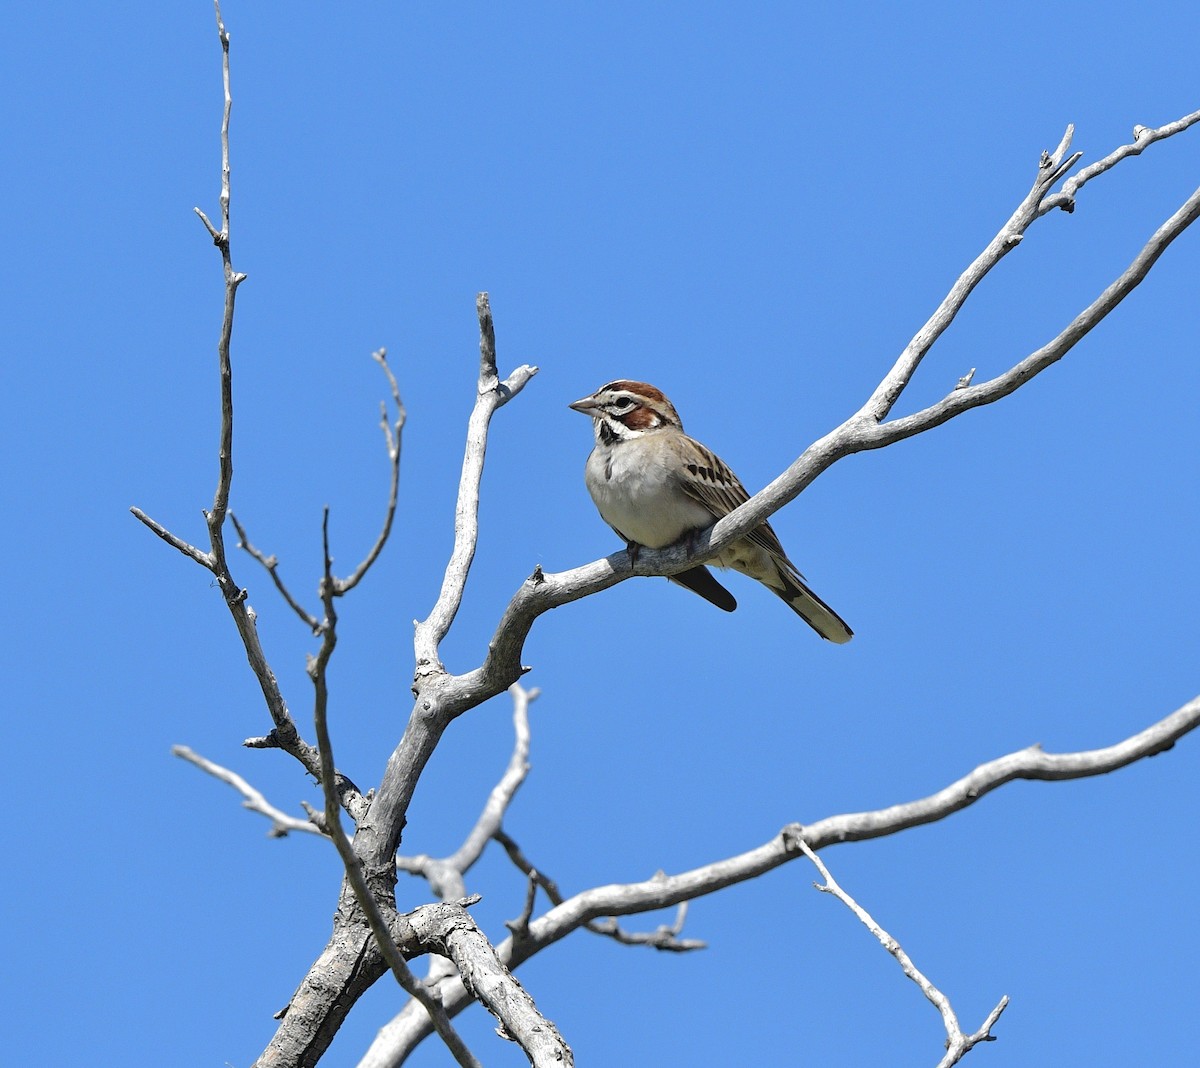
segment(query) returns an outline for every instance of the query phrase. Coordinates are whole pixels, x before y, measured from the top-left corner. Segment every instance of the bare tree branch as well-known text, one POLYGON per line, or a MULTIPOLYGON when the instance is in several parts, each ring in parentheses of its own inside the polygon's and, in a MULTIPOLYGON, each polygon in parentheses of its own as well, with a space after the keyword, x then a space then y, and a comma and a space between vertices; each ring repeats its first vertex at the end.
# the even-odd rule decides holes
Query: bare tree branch
POLYGON ((213 561, 211 555, 201 550, 175 535, 143 512, 140 508, 132 507, 129 511, 153 532, 168 544, 202 566, 209 570, 213 570, 213 561))
MULTIPOLYGON (((479 494, 489 425, 495 411, 522 390, 538 369, 528 365, 520 366, 502 382, 496 369, 494 330, 488 295, 481 292, 476 299, 480 331, 480 366, 476 401, 468 423, 467 440, 455 516, 455 543, 437 602, 426 620, 416 624, 414 642, 416 665, 413 689, 417 699, 401 739, 389 759, 375 799, 373 819, 359 831, 355 844, 369 871, 388 871, 394 881, 394 860, 409 805, 418 780, 447 726, 461 713, 508 687, 519 678, 519 671, 501 687, 483 694, 466 692, 440 663, 438 648, 459 608, 477 542, 479 494)), ((391 892, 393 882, 380 886, 380 892, 391 892)))
POLYGON ((379 535, 364 559, 350 576, 344 579, 334 579, 334 595, 341 596, 353 589, 362 579, 380 555, 389 537, 397 508, 401 451, 401 438, 406 419, 406 410, 402 401, 397 381, 386 359, 386 348, 381 348, 371 355, 382 369, 388 380, 397 413, 394 426, 389 423, 386 401, 381 402, 381 424, 384 434, 390 462, 390 487, 383 525, 379 535))
POLYGON ((435 858, 425 854, 396 857, 397 869, 408 874, 422 876, 429 882, 434 893, 444 900, 453 900, 466 895, 464 876, 478 860, 487 844, 499 831, 508 808, 529 771, 530 732, 528 714, 529 704, 539 696, 539 689, 527 690, 517 682, 508 688, 513 700, 514 747, 504 774, 490 793, 480 816, 463 842, 453 854, 443 858, 435 858))
MULTIPOLYGON (((532 914, 536 890, 540 885, 553 903, 558 904, 564 899, 554 882, 532 868, 514 840, 501 829, 505 813, 529 769, 530 735, 527 706, 539 695, 536 689, 527 691, 517 682, 511 688, 515 741, 507 769, 491 793, 478 820, 458 850, 446 858, 435 858, 425 854, 396 857, 396 866, 399 871, 424 877, 435 894, 445 901, 453 901, 466 895, 465 874, 479 858, 488 841, 494 839, 504 847, 520 870, 529 878, 529 892, 522 920, 508 926, 520 938, 520 930, 532 914)), ((611 918, 588 923, 587 928, 624 944, 646 945, 665 950, 681 951, 703 948, 704 942, 679 938, 686 915, 687 902, 680 905, 676 921, 672 926, 663 925, 652 932, 626 932, 611 918)), ((453 963, 441 957, 433 957, 425 983, 433 986, 456 973, 453 963)), ((372 1049, 385 1048, 390 1025, 385 1025, 372 1049)), ((376 1055, 368 1051, 368 1061, 376 1055)))
MULTIPOLYGON (((437 949, 455 962, 460 977, 453 982, 467 990, 500 1022, 499 1034, 517 1043, 526 1054, 533 1068, 570 1068, 574 1063, 573 1054, 553 1023, 539 1013, 533 1000, 502 962, 497 952, 464 911, 464 921, 451 929, 437 949)), ((440 984, 436 992, 440 996, 440 984)))
MULTIPOLYGON (((512 598, 493 636, 483 665, 460 676, 448 676, 437 657, 437 648, 456 612, 477 534, 478 479, 483 455, 469 443, 460 493, 455 552, 436 609, 417 629, 416 704, 400 743, 392 754, 378 792, 370 823, 355 840, 369 869, 383 870, 384 858, 393 857, 416 783, 447 725, 458 715, 500 692, 522 675, 521 650, 534 621, 545 611, 608 587, 631 576, 671 574, 714 555, 796 497, 816 477, 840 458, 927 430, 968 409, 1003 397, 1062 355, 1134 287, 1165 248, 1196 217, 1195 197, 1158 231, 1128 269, 1049 346, 991 382, 957 388, 940 405, 892 422, 883 422, 934 340, 944 331, 971 290, 1035 220, 1042 199, 1078 157, 1069 155, 1070 129, 1053 154, 1044 152, 1033 188, 982 255, 977 258, 859 412, 808 448, 780 477, 716 525, 692 538, 691 552, 683 545, 641 553, 633 565, 625 551, 556 576, 537 569, 512 598)), ((708 890, 682 888, 678 894, 663 893, 670 880, 633 895, 648 910, 721 888, 720 864, 705 875, 714 881, 708 890)), ((481 301, 481 401, 486 395, 490 349, 490 320, 481 301)), ((638 909, 604 907, 567 924, 572 929, 592 919, 638 909)), ((486 431, 486 418, 478 419, 482 404, 477 404, 468 437, 474 442, 486 431)), ((787 859, 776 843, 767 867, 737 875, 745 879, 787 859)), ((528 945, 536 946, 539 921, 533 921, 528 945)), ((566 903, 546 915, 561 916, 566 903)), ((528 951, 523 944, 513 961, 528 951)))
POLYGON ((918 969, 896 939, 883 929, 864 908, 836 882, 824 864, 810 848, 801 835, 794 839, 798 847, 817 868, 825 882, 813 884, 820 891, 832 894, 845 904, 879 941, 900 966, 906 976, 912 980, 941 1015, 947 1034, 946 1051, 937 1068, 951 1068, 977 1043, 996 1040, 989 1032, 1010 1001, 1005 994, 977 1032, 968 1036, 962 1031, 956 1014, 949 999, 918 969))
POLYGON ((465 873, 479 858, 487 844, 500 829, 504 816, 516 793, 529 772, 530 729, 527 706, 539 696, 538 688, 527 690, 515 682, 509 689, 514 705, 515 744, 508 766, 503 776, 490 793, 482 813, 466 839, 455 853, 447 859, 447 863, 465 873))
POLYGON ((1085 183, 1113 167, 1128 156, 1138 155, 1152 143, 1180 132, 1200 121, 1200 110, 1156 129, 1138 125, 1133 128, 1133 143, 1119 147, 1107 156, 1083 169, 1064 183, 1061 191, 1046 197, 1039 208, 1039 214, 1044 214, 1056 208, 1069 212, 1074 210, 1075 196, 1085 183))
POLYGON ((221 392, 221 418, 218 457, 218 477, 212 508, 205 515, 212 549, 207 566, 212 570, 231 608, 245 600, 245 591, 240 590, 230 574, 225 553, 223 529, 232 483, 233 410, 230 347, 237 290, 247 276, 233 269, 230 245, 230 173, 229 131, 232 103, 229 55, 230 40, 221 15, 219 0, 213 0, 219 39, 222 47, 222 68, 224 101, 221 129, 222 157, 220 203, 221 229, 217 230, 206 214, 198 207, 194 209, 221 253, 225 283, 224 311, 218 345, 221 392))
POLYGON ((876 388, 858 415, 878 423, 886 418, 922 361, 939 337, 950 325, 975 288, 999 261, 1020 243, 1026 230, 1037 218, 1037 210, 1043 198, 1067 167, 1077 160, 1077 155, 1064 159, 1072 138, 1073 127, 1069 126, 1055 153, 1042 152, 1033 186, 1005 224, 958 279, 933 314, 910 341, 892 368, 876 388))
MULTIPOLYGON (((372 358, 381 366, 389 382, 397 413, 394 427, 389 421, 386 401, 381 402, 381 422, 390 463, 390 489, 382 530, 364 559, 347 579, 334 578, 333 596, 343 596, 359 583, 382 552, 390 534, 397 508, 401 451, 401 437, 406 418, 406 412, 400 396, 398 383, 386 361, 386 349, 382 348, 371 354, 372 358)), ((278 559, 274 554, 268 556, 252 544, 237 517, 231 511, 230 518, 239 536, 239 545, 265 569, 287 604, 315 635, 320 635, 321 622, 301 605, 281 579, 278 572, 278 559)))
MULTIPOLYGON (((706 948, 706 943, 700 940, 678 938, 686 919, 687 901, 680 902, 675 924, 661 925, 653 932, 627 932, 611 917, 588 921, 584 926, 591 932, 611 938, 619 943, 629 945, 647 945, 664 951, 683 952, 706 948)), ((528 877, 531 889, 541 888, 553 905, 562 905, 566 899, 555 881, 532 865, 514 839, 502 830, 497 830, 494 835, 497 842, 503 847, 515 866, 528 877)), ((520 920, 506 924, 517 940, 525 936, 532 911, 527 905, 526 914, 520 920)), ((663 877, 661 872, 655 878, 663 877)))
MULTIPOLYGON (((1046 753, 1037 745, 987 762, 933 795, 880 810, 832 816, 808 825, 790 824, 762 846, 675 876, 660 874, 644 882, 596 887, 569 898, 530 923, 521 937, 509 937, 496 947, 500 959, 510 970, 594 919, 651 911, 680 904, 759 876, 804 855, 798 844, 801 839, 815 852, 832 845, 883 837, 948 817, 1009 782, 1019 779, 1053 781, 1102 775, 1171 749, 1177 740, 1200 725, 1200 695, 1160 721, 1114 745, 1100 749, 1059 754, 1046 753)), ((383 1033, 359 1068, 390 1068, 402 1064, 413 1048, 430 1032, 422 1020, 407 1007, 387 1027, 387 1048, 385 1057, 383 1033)), ((440 988, 443 1003, 452 1017, 472 1001, 456 979, 445 979, 440 988)), ((998 1015, 995 1011, 973 1037, 979 1041, 998 1015)))
POLYGON ((588 930, 611 938, 621 944, 633 946, 646 946, 660 951, 682 953, 708 948, 704 940, 679 938, 687 919, 689 902, 683 901, 678 906, 673 924, 661 924, 651 932, 625 931, 613 917, 592 921, 585 926, 588 930))
POLYGON ((1124 272, 1052 340, 1002 374, 990 380, 956 389, 940 402, 912 415, 889 421, 867 431, 862 440, 865 448, 880 448, 932 428, 972 408, 991 403, 1011 394, 1032 378, 1065 356, 1075 344, 1101 321, 1141 282, 1170 243, 1200 216, 1200 189, 1196 190, 1181 208, 1159 227, 1124 272))
POLYGON ((437 651, 459 608, 478 539, 478 517, 479 495, 490 420, 495 411, 515 396, 537 372, 538 368, 523 364, 507 379, 501 382, 497 372, 494 329, 488 294, 480 293, 477 297, 477 312, 480 330, 480 367, 476 402, 468 423, 467 439, 455 517, 455 542, 438 599, 428 618, 417 625, 414 642, 418 677, 445 672, 437 651))
POLYGON ((292 831, 322 835, 324 831, 310 820, 291 816, 271 804, 261 792, 250 784, 240 775, 201 756, 186 746, 176 745, 171 749, 172 754, 187 761, 238 791, 245 799, 242 806, 271 820, 271 826, 268 837, 283 837, 292 831))
MULTIPOLYGON (((131 509, 135 516, 163 539, 213 573, 239 634, 251 668, 258 681, 275 728, 265 737, 250 739, 244 744, 256 748, 279 747, 297 759, 314 778, 322 779, 318 750, 301 739, 257 633, 256 614, 247 601, 247 591, 236 584, 228 563, 224 539, 224 521, 227 513, 233 474, 233 412, 231 344, 237 289, 247 276, 232 267, 230 238, 230 170, 229 129, 232 101, 230 83, 229 36, 222 19, 219 0, 213 1, 221 49, 224 101, 221 130, 222 169, 220 199, 221 227, 218 231, 203 210, 194 209, 221 252, 225 286, 223 317, 218 343, 221 405, 217 485, 211 510, 205 513, 211 551, 204 553, 174 535, 137 508, 131 509)), ((343 806, 356 820, 364 813, 369 803, 349 778, 335 771, 335 785, 343 806)))
POLYGON ((250 541, 243 526, 231 510, 229 517, 239 537, 239 546, 253 558, 267 571, 276 587, 288 605, 299 618, 307 625, 314 635, 320 635, 321 622, 304 608, 293 596, 278 574, 278 559, 274 554, 267 556, 250 541))
MULTIPOLYGON (((527 691, 517 682, 509 689, 513 700, 514 746, 506 771, 491 792, 482 813, 460 847, 450 856, 438 859, 428 855, 400 856, 396 858, 397 870, 424 877, 435 894, 443 900, 454 900, 466 895, 465 874, 478 860, 487 844, 500 830, 504 816, 513 798, 529 771, 530 732, 528 718, 528 705, 539 695, 536 689, 527 691)), ((432 956, 425 983, 435 987, 441 980, 458 974, 455 963, 440 956, 432 956)))
MULTIPOLYGON (((443 932, 436 947, 456 965, 462 984, 499 1019, 505 1035, 520 1045, 536 1068, 570 1068, 574 1061, 571 1052, 552 1022, 540 1014, 531 998, 498 959, 496 951, 464 910, 459 920, 443 932)), ((397 917, 389 901, 386 907, 394 917, 390 923, 365 878, 363 863, 341 827, 338 796, 332 776, 323 781, 325 826, 340 855, 357 903, 366 918, 379 949, 400 986, 426 1010, 432 1025, 463 1068, 479 1068, 479 1063, 453 1027, 436 993, 412 973, 393 937, 392 928, 397 917)), ((322 767, 335 767, 327 720, 328 695, 327 670, 337 642, 336 594, 328 538, 328 508, 323 521, 324 573, 321 584, 321 598, 325 613, 320 650, 308 667, 315 691, 314 716, 322 767)))

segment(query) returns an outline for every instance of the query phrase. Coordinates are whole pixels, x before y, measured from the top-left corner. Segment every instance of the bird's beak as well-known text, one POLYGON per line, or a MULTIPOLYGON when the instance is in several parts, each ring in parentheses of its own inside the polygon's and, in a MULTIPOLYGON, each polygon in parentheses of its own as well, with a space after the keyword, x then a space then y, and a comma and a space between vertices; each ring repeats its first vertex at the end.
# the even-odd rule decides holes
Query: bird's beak
POLYGON ((590 415, 598 406, 593 395, 569 404, 569 407, 573 410, 590 415))

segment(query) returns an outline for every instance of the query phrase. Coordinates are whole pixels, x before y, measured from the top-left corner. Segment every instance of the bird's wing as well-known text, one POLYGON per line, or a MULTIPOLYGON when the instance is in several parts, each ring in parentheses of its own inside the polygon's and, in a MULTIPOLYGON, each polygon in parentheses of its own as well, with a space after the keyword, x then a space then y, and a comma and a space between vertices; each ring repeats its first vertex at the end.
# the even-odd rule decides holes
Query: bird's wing
POLYGON ((690 590, 724 611, 731 612, 737 608, 737 602, 729 592, 705 566, 698 565, 670 577, 670 581, 690 590))
MULTIPOLYGON (((713 513, 714 521, 724 517, 749 499, 749 494, 735 474, 721 459, 700 443, 684 434, 682 444, 683 473, 680 484, 686 493, 713 513)), ((764 521, 745 536, 770 553, 786 561, 786 555, 778 538, 768 522, 764 521)))

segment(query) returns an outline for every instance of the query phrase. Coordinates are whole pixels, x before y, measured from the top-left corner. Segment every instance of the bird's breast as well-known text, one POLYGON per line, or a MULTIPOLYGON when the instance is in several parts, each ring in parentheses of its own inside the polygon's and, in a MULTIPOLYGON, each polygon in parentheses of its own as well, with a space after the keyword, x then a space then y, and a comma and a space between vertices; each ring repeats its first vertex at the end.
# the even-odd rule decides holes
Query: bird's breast
POLYGON ((670 464, 670 453, 649 435, 607 448, 599 445, 589 457, 585 476, 589 491, 603 519, 628 539, 650 548, 660 548, 678 541, 687 531, 704 528, 713 521, 711 513, 682 490, 678 473, 670 464))

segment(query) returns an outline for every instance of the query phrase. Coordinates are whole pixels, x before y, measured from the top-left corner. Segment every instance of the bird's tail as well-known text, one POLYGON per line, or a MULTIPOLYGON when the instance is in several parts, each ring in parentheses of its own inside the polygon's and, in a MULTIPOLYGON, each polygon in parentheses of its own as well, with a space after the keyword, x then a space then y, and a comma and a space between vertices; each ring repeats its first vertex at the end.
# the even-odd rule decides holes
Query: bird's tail
POLYGON ((778 573, 783 586, 777 587, 771 584, 771 588, 811 627, 823 638, 839 644, 847 643, 853 636, 853 632, 841 617, 812 591, 797 573, 791 573, 781 568, 778 573))

